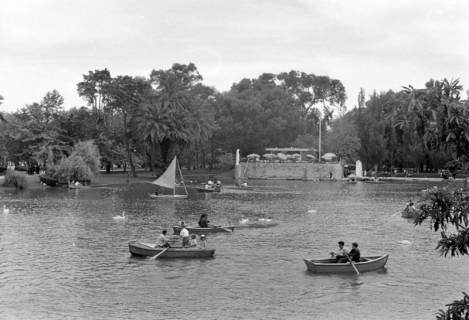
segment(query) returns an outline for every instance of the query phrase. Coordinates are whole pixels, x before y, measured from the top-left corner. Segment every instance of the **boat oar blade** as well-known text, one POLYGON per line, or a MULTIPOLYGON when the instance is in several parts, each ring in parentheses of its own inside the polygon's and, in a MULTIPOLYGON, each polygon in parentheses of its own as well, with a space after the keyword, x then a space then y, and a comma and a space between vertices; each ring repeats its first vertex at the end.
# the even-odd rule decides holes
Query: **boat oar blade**
POLYGON ((360 274, 353 261, 352 261, 347 253, 345 253, 346 256, 350 263, 354 269, 358 277, 360 274))
POLYGON ((157 259, 158 257, 169 249, 171 248, 169 247, 168 247, 164 249, 157 254, 149 258, 152 259, 157 259))

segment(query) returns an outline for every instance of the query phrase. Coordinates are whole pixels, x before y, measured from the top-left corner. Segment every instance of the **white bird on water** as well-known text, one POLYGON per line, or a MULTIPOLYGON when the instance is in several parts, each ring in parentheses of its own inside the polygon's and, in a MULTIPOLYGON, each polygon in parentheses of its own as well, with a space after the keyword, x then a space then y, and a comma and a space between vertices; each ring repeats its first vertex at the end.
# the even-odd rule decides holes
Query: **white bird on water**
POLYGON ((126 216, 125 218, 125 210, 124 212, 123 210, 122 215, 118 215, 113 217, 114 220, 125 220, 126 216))
POLYGON ((10 209, 6 207, 5 203, 3 206, 3 214, 9 214, 10 213, 10 209))
POLYGON ((410 245, 413 243, 411 241, 407 240, 402 240, 398 242, 401 244, 406 245, 410 245))

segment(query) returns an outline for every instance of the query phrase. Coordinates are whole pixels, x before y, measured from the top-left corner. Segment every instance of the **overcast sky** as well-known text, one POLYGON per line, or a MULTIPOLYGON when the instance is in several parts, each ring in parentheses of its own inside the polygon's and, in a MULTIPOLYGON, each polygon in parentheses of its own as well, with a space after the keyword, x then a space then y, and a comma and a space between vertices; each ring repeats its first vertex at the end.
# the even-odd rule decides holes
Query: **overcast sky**
POLYGON ((428 79, 459 78, 467 91, 469 87, 469 0, 436 1, 432 0, 410 1, 399 0, 385 1, 370 0, 340 1, 292 0, 275 1, 259 0, 133 0, 2 0, 0 8, 0 94, 5 98, 1 110, 13 111, 27 104, 40 101, 47 91, 56 89, 64 96, 66 107, 86 105, 76 92, 76 85, 89 70, 108 68, 113 76, 121 75, 148 76, 152 69, 169 69, 173 63, 194 62, 204 79, 204 83, 221 91, 227 91, 233 83, 245 78, 254 78, 264 72, 277 73, 293 69, 339 79, 344 83, 349 98, 347 104, 349 109, 353 108, 359 88, 364 87, 368 95, 373 91, 398 90, 407 84, 422 88, 428 79))

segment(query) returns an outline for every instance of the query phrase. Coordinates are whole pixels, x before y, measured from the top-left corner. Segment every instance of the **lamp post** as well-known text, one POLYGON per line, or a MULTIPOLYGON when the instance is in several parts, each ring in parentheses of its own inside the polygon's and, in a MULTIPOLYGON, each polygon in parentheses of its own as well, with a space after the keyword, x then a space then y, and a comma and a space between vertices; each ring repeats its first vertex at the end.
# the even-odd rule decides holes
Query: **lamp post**
POLYGON ((318 150, 318 162, 322 161, 321 160, 321 148, 322 142, 321 144, 322 132, 322 124, 321 115, 319 112, 319 133, 318 150))

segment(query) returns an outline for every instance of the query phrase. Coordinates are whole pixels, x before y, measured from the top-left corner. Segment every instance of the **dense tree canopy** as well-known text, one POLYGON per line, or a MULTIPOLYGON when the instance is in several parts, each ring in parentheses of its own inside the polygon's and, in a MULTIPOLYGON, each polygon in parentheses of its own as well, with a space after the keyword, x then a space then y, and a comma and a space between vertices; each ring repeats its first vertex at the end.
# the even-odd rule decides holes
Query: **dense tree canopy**
POLYGON ((2 130, 0 145, 3 159, 31 164, 38 163, 44 166, 55 163, 68 156, 73 145, 78 141, 93 139, 99 148, 102 165, 109 169, 112 165, 135 168, 135 164, 143 165, 150 169, 166 166, 174 154, 178 154, 183 164, 189 168, 212 167, 220 165, 219 160, 239 148, 243 155, 254 153, 263 154, 266 147, 285 147, 294 146, 318 149, 319 132, 322 137, 322 152, 335 152, 343 161, 350 162, 360 159, 366 168, 390 169, 397 168, 439 169, 450 165, 455 170, 466 170, 469 157, 469 131, 468 102, 461 100, 462 86, 457 80, 431 80, 421 89, 408 86, 397 92, 374 92, 367 98, 362 88, 358 94, 356 107, 346 113, 346 91, 340 80, 321 75, 293 70, 277 74, 265 73, 254 79, 242 79, 225 92, 221 93, 203 84, 203 79, 194 64, 175 64, 168 69, 154 69, 146 79, 124 75, 113 77, 108 69, 89 71, 77 85, 77 91, 89 107, 67 108, 61 95, 55 90, 48 92, 40 102, 32 103, 13 113, 3 113, 2 130))

